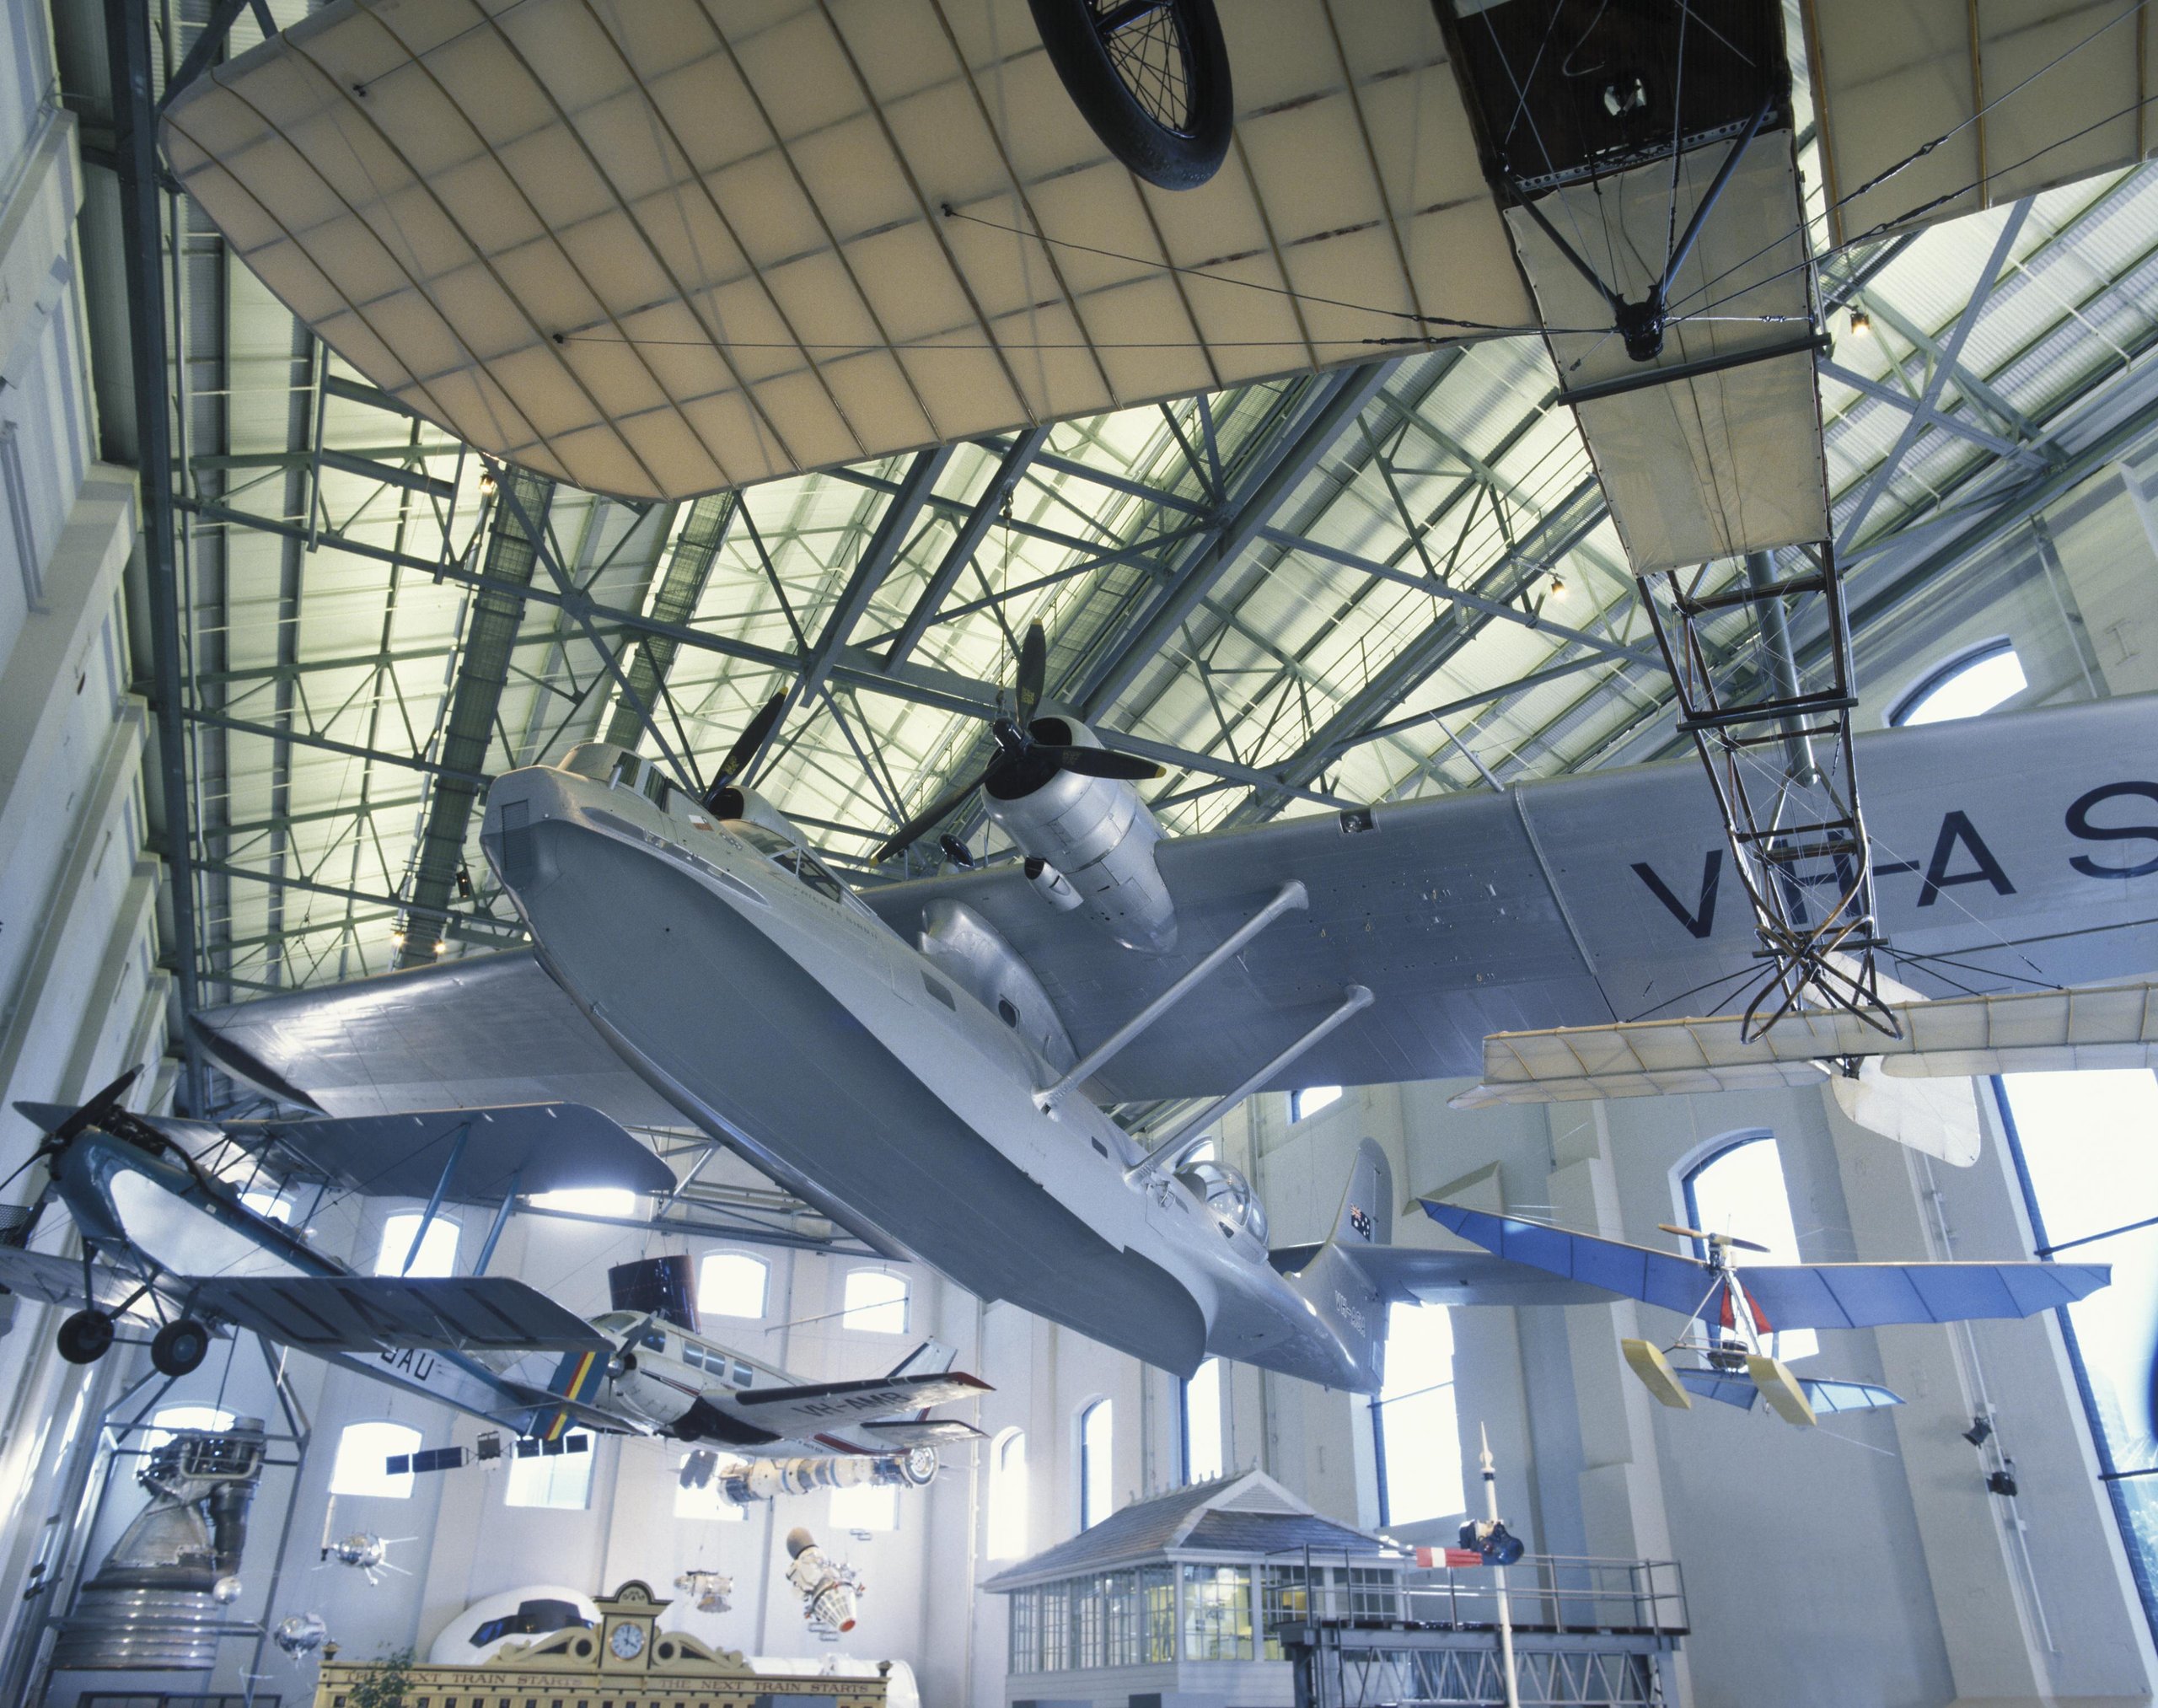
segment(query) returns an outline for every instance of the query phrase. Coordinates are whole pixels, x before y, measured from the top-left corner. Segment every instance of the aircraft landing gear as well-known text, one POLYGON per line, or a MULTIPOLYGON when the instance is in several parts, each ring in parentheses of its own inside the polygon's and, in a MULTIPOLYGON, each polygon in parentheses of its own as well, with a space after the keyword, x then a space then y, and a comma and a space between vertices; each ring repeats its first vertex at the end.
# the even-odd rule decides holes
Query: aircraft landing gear
POLYGON ((56 1334, 57 1348, 63 1359, 75 1364, 90 1364, 105 1354, 114 1342, 115 1330, 112 1318, 105 1313, 93 1308, 78 1311, 64 1319, 56 1334))
POLYGON ((165 1324, 153 1338, 151 1348, 151 1362, 158 1372, 170 1377, 184 1376, 201 1365, 208 1350, 210 1336, 207 1326, 195 1319, 183 1318, 165 1324))

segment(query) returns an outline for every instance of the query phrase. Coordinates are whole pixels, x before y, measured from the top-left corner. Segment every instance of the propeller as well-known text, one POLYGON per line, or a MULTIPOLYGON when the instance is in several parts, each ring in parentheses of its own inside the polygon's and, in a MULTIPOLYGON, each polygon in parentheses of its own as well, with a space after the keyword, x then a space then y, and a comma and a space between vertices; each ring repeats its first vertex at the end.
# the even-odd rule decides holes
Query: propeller
POLYGON ((990 722, 995 749, 983 770, 914 816, 877 850, 872 859, 879 862, 898 854, 958 808, 984 784, 1007 780, 1019 785, 1015 793, 1024 793, 1045 783, 1060 771, 1119 781, 1139 781, 1162 776, 1162 768, 1151 761, 1105 749, 1065 744, 1044 740, 1035 733, 1035 714, 1042 700, 1046 669, 1046 640, 1039 621, 1029 625, 1020 649, 1010 716, 1001 714, 990 722))
POLYGON ((1769 1254, 1769 1248, 1746 1239, 1724 1233, 1710 1233, 1688 1227, 1673 1224, 1658 1224, 1659 1230, 1676 1236, 1691 1238, 1711 1243, 1718 1243, 1764 1254, 1769 1254))
POLYGON ((784 690, 775 695, 758 711, 734 742, 717 770, 702 800, 706 810, 721 813, 721 798, 736 777, 743 774, 755 760, 783 714, 788 696, 784 690))
POLYGON ((73 1113, 48 1136, 48 1143, 56 1148, 64 1146, 84 1131, 100 1125, 120 1109, 123 1098, 141 1071, 138 1065, 107 1086, 73 1113))

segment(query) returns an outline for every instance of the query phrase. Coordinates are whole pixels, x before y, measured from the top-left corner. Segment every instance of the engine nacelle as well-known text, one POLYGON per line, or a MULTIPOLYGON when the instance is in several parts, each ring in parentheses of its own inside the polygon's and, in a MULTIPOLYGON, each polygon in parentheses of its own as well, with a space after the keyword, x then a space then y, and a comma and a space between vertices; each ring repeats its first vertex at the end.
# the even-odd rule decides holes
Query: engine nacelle
MULTIPOLYGON (((1173 948, 1178 932, 1173 902, 1157 868, 1154 849, 1163 833, 1131 783, 1057 769, 1043 780, 1028 769, 985 786, 985 805, 989 816, 1025 854, 1041 859, 1069 882, 1085 908, 1121 943, 1158 954, 1173 948)), ((1044 716, 1033 721, 1035 738, 1051 744, 1099 748, 1102 744, 1083 723, 1064 716, 1044 716)))

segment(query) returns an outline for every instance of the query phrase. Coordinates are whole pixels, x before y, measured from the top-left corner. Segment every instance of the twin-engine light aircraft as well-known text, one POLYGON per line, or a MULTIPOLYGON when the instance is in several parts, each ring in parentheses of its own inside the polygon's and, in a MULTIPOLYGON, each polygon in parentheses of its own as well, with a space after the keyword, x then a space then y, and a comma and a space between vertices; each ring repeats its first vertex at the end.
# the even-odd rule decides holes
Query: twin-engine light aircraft
MULTIPOLYGON (((878 1249, 929 1263, 980 1298, 1007 1300, 1174 1372, 1215 1354, 1352 1390, 1377 1388, 1387 1302, 1565 1302, 1608 1295, 1494 1256, 1390 1248, 1392 1187, 1376 1147, 1360 1154, 1323 1244, 1270 1253, 1265 1212, 1241 1174, 1201 1152, 1213 1116, 1257 1088, 1409 1081, 1474 1072, 1484 1034, 1634 1015, 1756 964, 1750 920, 1716 904, 1721 836, 1690 765, 1602 775, 1170 840, 1082 722, 1042 706, 1040 645, 1030 640, 983 788, 1023 862, 855 894, 741 777, 776 716, 763 714, 700 798, 631 751, 594 743, 491 785, 481 842, 536 948, 254 1003, 207 1016, 210 1046, 232 1070, 281 1095, 340 1113, 486 1097, 574 1094, 641 1120, 690 1118, 878 1249), (1142 1136, 1109 1117, 1116 1101, 1200 1098, 1209 1105, 1142 1136)), ((2150 751, 2150 701, 2125 701, 1889 734, 1866 744, 1876 844, 1908 855, 1908 889, 1884 888, 1883 917, 1921 978, 1937 960, 1971 982, 2007 984, 2039 958, 2070 977, 2119 976, 2158 963, 2144 861, 2158 830, 2131 826, 2123 798, 2151 792, 2128 755, 2150 751)))
POLYGON ((927 1483, 938 1468, 938 1444, 977 1433, 964 1421, 928 1419, 926 1409, 986 1391, 986 1383, 949 1370, 950 1353, 927 1342, 887 1376, 811 1383, 701 1333, 687 1258, 667 1257, 617 1265, 609 1275, 615 1308, 585 1321, 519 1280, 483 1272, 521 1195, 601 1187, 665 1194, 675 1184, 669 1168, 598 1110, 561 1103, 297 1122, 210 1124, 136 1115, 121 1105, 131 1074, 79 1109, 19 1104, 48 1134, 36 1154, 50 1180, 17 1244, 0 1245, 0 1286, 47 1302, 79 1307, 59 1328, 59 1351, 72 1362, 94 1362, 111 1348, 120 1325, 155 1325, 150 1359, 159 1373, 180 1377, 199 1367, 218 1333, 238 1328, 513 1429, 522 1453, 561 1453, 572 1427, 711 1443, 743 1458, 723 1474, 721 1493, 738 1503, 819 1486, 927 1483), (473 1275, 358 1274, 244 1201, 245 1183, 217 1167, 222 1147, 276 1152, 280 1173, 354 1192, 428 1200, 402 1267, 409 1270, 443 1202, 500 1203, 473 1275), (70 1213, 84 1246, 79 1260, 26 1249, 44 1211, 55 1200, 70 1213))

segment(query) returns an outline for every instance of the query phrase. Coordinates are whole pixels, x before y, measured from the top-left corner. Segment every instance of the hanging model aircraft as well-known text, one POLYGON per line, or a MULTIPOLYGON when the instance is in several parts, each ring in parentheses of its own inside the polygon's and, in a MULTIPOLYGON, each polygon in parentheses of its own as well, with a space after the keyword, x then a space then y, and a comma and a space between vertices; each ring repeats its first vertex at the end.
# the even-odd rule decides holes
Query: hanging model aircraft
POLYGON ((484 1273, 519 1194, 602 1186, 662 1194, 674 1189, 672 1171, 599 1111, 565 1103, 226 1127, 133 1114, 121 1104, 132 1073, 78 1109, 19 1104, 48 1134, 32 1160, 46 1165, 49 1184, 17 1243, 0 1245, 0 1286, 46 1302, 78 1306, 58 1329, 62 1356, 78 1363, 104 1356, 122 1322, 155 1328, 151 1362, 167 1377, 195 1370, 220 1330, 238 1328, 513 1430, 522 1453, 562 1452, 570 1426, 717 1444, 750 1460, 723 1490, 736 1501, 861 1483, 925 1484, 936 1474, 938 1443, 974 1436, 963 1421, 927 1419, 926 1409, 986 1391, 987 1383, 948 1369, 949 1356, 927 1345, 885 1377, 808 1383, 698 1332, 684 1259, 648 1260, 609 1272, 617 1308, 587 1322, 519 1280, 484 1273), (359 1275, 244 1201, 242 1187, 201 1160, 226 1140, 291 1150, 309 1166, 357 1191, 429 1197, 404 1265, 409 1270, 443 1201, 501 1201, 499 1213, 470 1276, 359 1275), (44 1210, 55 1200, 70 1212, 83 1249, 78 1259, 26 1249, 44 1210))
POLYGON ((2039 1261, 1736 1265, 1733 1250, 1765 1254, 1767 1248, 1727 1234, 1665 1225, 1662 1231, 1697 1242, 1705 1257, 1682 1255, 1425 1199, 1419 1200, 1432 1221, 1495 1254, 1673 1311, 1687 1320, 1687 1329, 1667 1348, 1634 1337, 1622 1340, 1623 1356, 1654 1397, 1668 1407, 1689 1410, 1695 1395, 1750 1410, 1761 1402, 1787 1422, 1810 1426, 1820 1413, 1874 1409, 1903 1402, 1879 1383, 1796 1376, 1774 1356, 1773 1335, 1782 1331, 2024 1318, 2075 1302, 2110 1282, 2110 1265, 2039 1261), (1699 1366, 1672 1366, 1669 1351, 1698 1354, 1699 1366))
MULTIPOLYGON (((1041 647, 1030 640, 983 789, 1024 862, 854 894, 775 808, 737 781, 773 722, 760 717, 701 800, 631 752, 596 743, 494 782, 481 841, 536 948, 254 1002, 205 1016, 204 1037, 225 1066, 278 1095, 339 1112, 545 1093, 684 1115, 877 1246, 927 1262, 981 1298, 1006 1299, 1174 1371, 1214 1353, 1350 1388, 1376 1388, 1385 1297, 1517 1303, 1555 1297, 1541 1270, 1417 1252, 1382 1258, 1389 1190, 1376 1150, 1358 1163, 1326 1247, 1273 1261, 1264 1210, 1236 1170, 1191 1157, 1218 1110, 1259 1088, 1398 1082, 1473 1072, 1486 1033, 1642 1012, 1758 964, 1750 921, 1718 910, 1719 836, 1690 767, 1658 766, 1169 841, 1087 725, 1041 703, 1041 647), (1200 1098, 1212 1104, 1142 1136, 1106 1113, 1118 1101, 1200 1098)), ((2158 966, 2150 889, 2158 826, 2137 826, 2154 703, 2127 699, 1871 739, 1877 844, 1910 856, 1883 911, 1911 963, 2005 985, 2036 958, 2068 981, 2158 966)))

